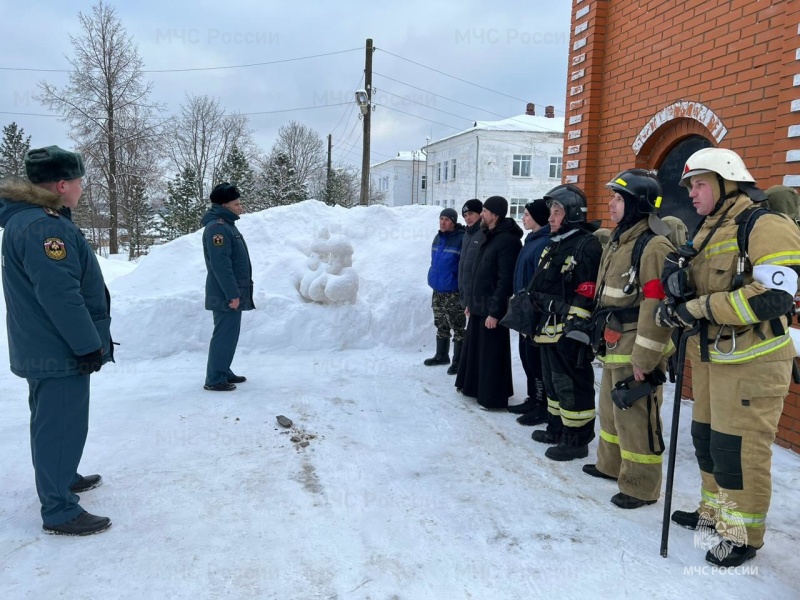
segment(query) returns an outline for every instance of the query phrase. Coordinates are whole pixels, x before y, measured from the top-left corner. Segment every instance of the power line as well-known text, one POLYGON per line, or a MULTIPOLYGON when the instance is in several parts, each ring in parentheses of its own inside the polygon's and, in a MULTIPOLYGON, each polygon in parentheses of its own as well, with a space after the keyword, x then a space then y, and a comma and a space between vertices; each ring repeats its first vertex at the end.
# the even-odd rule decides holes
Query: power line
MULTIPOLYGON (((350 103, 349 114, 346 108, 336 125, 331 131, 331 136, 335 133, 340 124, 341 124, 342 120, 346 114, 348 115, 347 120, 345 123, 343 131, 346 131, 352 112, 356 106, 355 102, 350 103)), ((364 77, 363 72, 356 85, 353 89, 358 89, 364 77)))
POLYGON ((246 113, 236 113, 245 116, 260 115, 281 113, 298 111, 303 110, 310 110, 329 107, 339 106, 347 104, 351 104, 348 102, 341 102, 343 103, 338 103, 295 108, 270 111, 265 111, 246 113))
POLYGON ((46 114, 36 113, 10 112, 4 111, 0 111, 0 114, 10 115, 23 116, 34 116, 43 117, 56 118, 60 118, 59 115, 46 114))
MULTIPOLYGON (((363 48, 355 48, 350 49, 300 57, 263 62, 246 64, 210 67, 204 67, 173 69, 164 69, 142 70, 141 73, 169 73, 182 72, 205 71, 231 69, 256 67, 311 59, 363 50, 363 48)), ((68 73, 73 71, 66 69, 46 69, 32 68, 10 67, 0 67, 0 70, 13 71, 42 72, 57 72, 68 73)))
MULTIPOLYGON (((512 117, 507 117, 499 113, 496 113, 487 109, 467 104, 463 102, 441 95, 435 93, 420 87, 387 76, 380 73, 374 72, 374 74, 408 87, 415 89, 436 97, 467 107, 482 111, 502 118, 502 119, 522 123, 526 122, 512 117)), ((558 130, 552 130, 555 132, 562 133, 558 130)))
MULTIPOLYGON (((389 94, 391 96, 416 104, 420 105, 429 109, 462 119, 469 122, 474 120, 474 119, 453 113, 448 112, 409 98, 395 94, 384 89, 377 90, 376 88, 375 92, 376 94, 383 93, 389 94)), ((386 105, 377 104, 380 106, 384 106, 386 105)))
POLYGON ((456 127, 449 125, 430 119, 416 115, 385 105, 379 105, 383 108, 388 109, 397 112, 416 118, 423 120, 459 131, 463 131, 463 128, 456 127))
POLYGON ((395 57, 423 68, 427 69, 469 85, 504 96, 511 99, 526 103, 530 101, 501 92, 497 90, 483 86, 428 66, 395 54, 384 49, 376 47, 376 50, 381 51, 395 57))
MULTIPOLYGON (((329 107, 339 106, 352 103, 347 102, 338 103, 285 109, 270 111, 264 111, 245 113, 235 113, 243 116, 264 115, 298 111, 305 110, 311 110, 329 107)), ((34 116, 56 118, 64 118, 58 115, 35 113, 9 112, 0 111, 0 114, 23 116, 34 116)))

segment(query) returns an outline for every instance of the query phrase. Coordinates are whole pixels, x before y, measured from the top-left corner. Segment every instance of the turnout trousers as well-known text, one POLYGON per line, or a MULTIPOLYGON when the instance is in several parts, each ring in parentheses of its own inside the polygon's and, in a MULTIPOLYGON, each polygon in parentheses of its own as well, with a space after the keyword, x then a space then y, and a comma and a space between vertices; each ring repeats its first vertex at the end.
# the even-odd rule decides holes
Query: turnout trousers
POLYGON ((547 431, 554 434, 566 444, 572 446, 582 446, 591 442, 594 437, 595 410, 594 373, 591 362, 592 358, 591 348, 562 336, 556 343, 540 345, 545 389, 547 398, 548 412, 547 431))
POLYGON ((691 362, 694 399, 691 430, 696 455, 701 474, 701 499, 699 511, 712 521, 723 538, 737 545, 745 544, 758 548, 763 546, 766 516, 771 498, 771 469, 772 447, 791 378, 791 360, 784 360, 727 365, 702 362, 693 358, 691 362))
MULTIPOLYGON (((664 445, 660 412, 662 401, 662 386, 658 387, 656 393, 638 400, 628 409, 620 410, 612 400, 611 393, 616 383, 633 375, 633 368, 629 365, 610 369, 604 367, 601 382, 599 411, 600 429, 596 468, 606 475, 617 477, 620 492, 641 500, 649 501, 660 499, 664 445)), ((663 363, 659 368, 666 368, 663 363)))

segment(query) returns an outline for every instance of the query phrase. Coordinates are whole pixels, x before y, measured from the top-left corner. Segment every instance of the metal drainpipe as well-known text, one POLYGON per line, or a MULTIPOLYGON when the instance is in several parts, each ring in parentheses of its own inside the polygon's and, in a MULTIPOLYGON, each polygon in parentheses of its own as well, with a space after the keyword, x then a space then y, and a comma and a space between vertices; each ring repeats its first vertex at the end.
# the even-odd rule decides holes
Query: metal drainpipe
POLYGON ((474 197, 478 199, 478 175, 479 153, 480 139, 478 135, 476 135, 476 155, 475 178, 475 182, 474 197))

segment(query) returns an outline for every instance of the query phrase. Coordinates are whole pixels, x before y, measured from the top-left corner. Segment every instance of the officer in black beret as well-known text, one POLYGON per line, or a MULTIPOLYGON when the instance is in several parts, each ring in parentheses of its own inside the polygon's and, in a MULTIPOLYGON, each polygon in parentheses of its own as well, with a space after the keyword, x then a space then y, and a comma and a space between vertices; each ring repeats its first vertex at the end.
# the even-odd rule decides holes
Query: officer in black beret
POLYGON ((244 376, 235 375, 230 368, 236 349, 240 332, 242 311, 254 309, 252 271, 247 245, 235 224, 243 210, 239 193, 236 187, 225 181, 215 186, 210 195, 212 205, 201 220, 204 227, 203 244, 207 275, 205 290, 205 308, 213 313, 214 329, 210 343, 206 377, 204 389, 212 391, 231 391, 236 389, 236 384, 247 380, 244 376))

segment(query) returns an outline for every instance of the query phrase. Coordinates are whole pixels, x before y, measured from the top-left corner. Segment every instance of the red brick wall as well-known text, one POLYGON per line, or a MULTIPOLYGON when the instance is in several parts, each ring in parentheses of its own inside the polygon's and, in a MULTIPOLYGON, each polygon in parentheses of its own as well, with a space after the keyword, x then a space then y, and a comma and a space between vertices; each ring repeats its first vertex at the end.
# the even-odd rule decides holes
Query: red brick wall
MULTIPOLYGON (((800 108, 791 104, 800 98, 800 87, 795 87, 795 75, 800 75, 800 2, 791 0, 686 0, 678 3, 661 0, 573 0, 566 110, 566 128, 564 152, 564 181, 578 184, 590 199, 590 219, 603 219, 608 227, 606 183, 617 173, 632 166, 657 168, 671 147, 685 136, 699 133, 717 145, 738 151, 763 189, 776 184, 797 185, 793 177, 800 175, 800 162, 788 162, 787 151, 800 149, 800 137, 789 138, 789 126, 800 125, 800 108), (687 103, 653 125, 649 137, 639 134, 660 111, 683 101, 687 103), (638 153, 632 146, 639 141, 638 153)), ((780 425, 778 444, 800 451, 800 388, 793 384, 780 425)))

